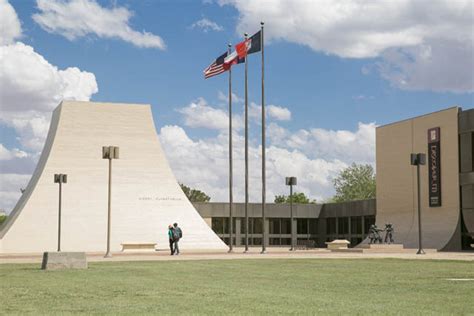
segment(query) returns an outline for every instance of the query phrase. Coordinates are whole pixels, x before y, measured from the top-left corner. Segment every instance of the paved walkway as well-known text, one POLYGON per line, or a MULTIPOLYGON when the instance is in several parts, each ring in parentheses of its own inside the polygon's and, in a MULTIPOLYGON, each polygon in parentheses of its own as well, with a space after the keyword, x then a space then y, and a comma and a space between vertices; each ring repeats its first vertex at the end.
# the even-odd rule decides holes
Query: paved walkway
MULTIPOLYGON (((170 256, 168 250, 163 250, 152 252, 124 252, 113 253, 113 258, 104 258, 102 253, 87 253, 88 262, 108 262, 131 261, 170 261, 193 260, 221 260, 244 259, 349 259, 390 258, 404 259, 427 260, 451 260, 474 261, 474 252, 437 252, 434 250, 427 250, 425 255, 416 255, 416 249, 406 249, 398 253, 339 253, 331 252, 325 248, 310 250, 299 250, 291 252, 286 248, 267 248, 267 254, 260 254, 261 248, 251 247, 248 253, 244 253, 244 248, 234 248, 233 254, 226 251, 197 250, 189 251, 183 250, 179 256, 170 256)), ((42 259, 42 254, 0 254, 0 264, 23 263, 41 263, 42 259)))

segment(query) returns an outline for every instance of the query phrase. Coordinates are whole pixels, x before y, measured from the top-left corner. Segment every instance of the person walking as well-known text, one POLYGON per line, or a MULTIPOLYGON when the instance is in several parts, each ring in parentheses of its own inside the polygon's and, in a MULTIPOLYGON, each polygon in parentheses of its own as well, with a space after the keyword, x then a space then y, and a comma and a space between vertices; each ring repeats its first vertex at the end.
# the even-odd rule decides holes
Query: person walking
POLYGON ((175 223, 173 224, 174 240, 174 250, 176 255, 180 255, 178 254, 180 253, 178 243, 179 241, 182 237, 182 231, 180 227, 179 228, 177 223, 175 223))
POLYGON ((174 235, 175 235, 173 226, 170 224, 168 227, 169 247, 170 246, 171 255, 174 255, 175 251, 174 246, 174 235))

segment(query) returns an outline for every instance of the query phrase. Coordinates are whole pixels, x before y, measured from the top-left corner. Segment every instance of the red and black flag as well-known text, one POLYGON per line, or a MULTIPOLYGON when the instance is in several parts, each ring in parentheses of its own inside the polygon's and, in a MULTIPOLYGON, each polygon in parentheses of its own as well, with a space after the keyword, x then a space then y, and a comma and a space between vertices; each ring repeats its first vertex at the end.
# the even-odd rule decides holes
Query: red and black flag
POLYGON ((249 54, 250 54, 261 51, 261 30, 260 30, 248 39, 240 43, 239 43, 235 46, 237 54, 238 54, 239 58, 244 58, 249 54))
POLYGON ((220 56, 211 64, 204 70, 204 75, 205 79, 218 75, 228 70, 228 68, 225 64, 225 60, 228 54, 226 51, 225 53, 220 56))

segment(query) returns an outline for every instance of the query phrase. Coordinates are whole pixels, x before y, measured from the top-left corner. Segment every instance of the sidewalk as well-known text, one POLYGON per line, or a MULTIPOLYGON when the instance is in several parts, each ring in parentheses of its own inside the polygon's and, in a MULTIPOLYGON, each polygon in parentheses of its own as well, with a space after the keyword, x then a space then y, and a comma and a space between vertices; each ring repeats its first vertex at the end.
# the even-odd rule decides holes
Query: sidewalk
MULTIPOLYGON (((425 255, 416 255, 416 249, 406 249, 402 252, 398 253, 341 253, 331 252, 325 248, 320 248, 309 250, 299 250, 291 252, 286 248, 268 248, 265 254, 260 254, 261 248, 257 247, 251 247, 247 253, 244 253, 244 248, 234 248, 233 252, 210 250, 183 250, 179 256, 169 256, 169 250, 165 250, 142 252, 121 252, 113 253, 113 258, 104 258, 102 253, 87 253, 87 258, 88 262, 111 262, 134 261, 170 261, 193 260, 222 260, 245 259, 372 259, 391 258, 404 259, 427 260, 449 260, 474 261, 474 252, 445 252, 427 251, 425 255)), ((0 254, 0 264, 33 263, 41 263, 42 259, 42 254, 0 254)))

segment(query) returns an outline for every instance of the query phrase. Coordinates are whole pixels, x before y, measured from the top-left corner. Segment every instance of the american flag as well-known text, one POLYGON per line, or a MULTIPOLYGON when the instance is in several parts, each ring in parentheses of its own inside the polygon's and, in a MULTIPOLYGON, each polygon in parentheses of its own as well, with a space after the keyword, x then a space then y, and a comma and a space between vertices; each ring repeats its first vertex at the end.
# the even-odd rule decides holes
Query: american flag
POLYGON ((207 79, 214 76, 218 75, 228 70, 229 68, 225 66, 224 61, 228 54, 227 52, 220 56, 211 64, 204 70, 204 78, 207 79))

